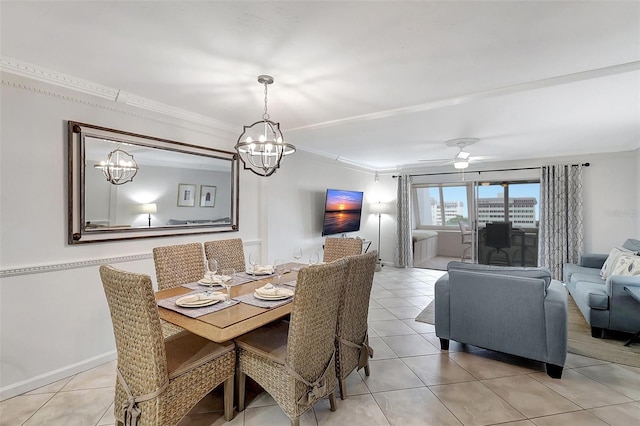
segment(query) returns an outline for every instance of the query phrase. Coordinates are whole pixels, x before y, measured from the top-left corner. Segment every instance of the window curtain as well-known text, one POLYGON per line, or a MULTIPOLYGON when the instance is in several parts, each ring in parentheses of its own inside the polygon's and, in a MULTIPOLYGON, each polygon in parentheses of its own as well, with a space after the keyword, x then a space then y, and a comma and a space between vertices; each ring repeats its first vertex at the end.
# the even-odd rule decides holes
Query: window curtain
POLYGON ((411 177, 408 175, 401 175, 398 177, 397 200, 397 230, 396 255, 395 264, 399 267, 413 267, 413 261, 412 234, 411 231, 412 226, 411 219, 411 206, 410 202, 411 188, 411 177))
POLYGON ((553 278, 562 280, 563 263, 578 263, 579 257, 583 251, 583 228, 582 165, 557 164, 541 167, 540 188, 541 186, 538 264, 551 270, 553 278))

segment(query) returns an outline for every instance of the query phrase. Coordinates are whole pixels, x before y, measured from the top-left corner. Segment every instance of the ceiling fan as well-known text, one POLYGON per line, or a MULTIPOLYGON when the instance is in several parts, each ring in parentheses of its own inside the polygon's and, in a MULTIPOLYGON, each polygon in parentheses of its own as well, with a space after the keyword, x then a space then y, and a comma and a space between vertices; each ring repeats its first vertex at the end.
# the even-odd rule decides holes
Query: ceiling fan
POLYGON ((453 164, 456 169, 464 169, 468 167, 470 162, 475 161, 482 160, 482 157, 471 156, 470 152, 464 150, 465 148, 479 141, 479 138, 458 138, 444 142, 449 147, 458 147, 458 152, 453 158, 441 159, 418 160, 422 162, 435 162, 440 163, 439 165, 443 165, 453 164))

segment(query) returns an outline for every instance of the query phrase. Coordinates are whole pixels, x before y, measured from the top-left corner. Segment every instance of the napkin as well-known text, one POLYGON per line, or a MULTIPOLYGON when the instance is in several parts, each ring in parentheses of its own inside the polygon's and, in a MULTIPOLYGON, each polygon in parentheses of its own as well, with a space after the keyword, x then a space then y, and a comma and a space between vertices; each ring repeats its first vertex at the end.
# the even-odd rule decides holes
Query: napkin
POLYGON ((211 277, 207 276, 206 276, 200 280, 198 282, 202 284, 222 284, 222 281, 219 276, 215 275, 211 277))
POLYGON ((275 271, 273 265, 255 265, 253 271, 255 273, 262 273, 271 274, 275 271))
POLYGON ((271 297, 284 296, 288 297, 293 295, 293 291, 286 289, 282 288, 278 288, 274 286, 270 283, 265 285, 254 290, 258 295, 266 297, 271 297))
POLYGON ((198 305, 215 300, 225 300, 226 298, 225 294, 220 292, 205 292, 201 293, 191 294, 180 298, 175 301, 187 305, 198 305))

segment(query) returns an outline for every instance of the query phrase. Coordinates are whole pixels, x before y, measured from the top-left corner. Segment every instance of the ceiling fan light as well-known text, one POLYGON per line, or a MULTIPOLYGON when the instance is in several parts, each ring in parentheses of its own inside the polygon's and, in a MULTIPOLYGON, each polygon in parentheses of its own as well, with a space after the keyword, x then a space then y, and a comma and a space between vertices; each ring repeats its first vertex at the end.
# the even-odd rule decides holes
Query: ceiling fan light
POLYGON ((453 164, 456 169, 465 169, 469 166, 469 162, 466 160, 456 160, 453 164))

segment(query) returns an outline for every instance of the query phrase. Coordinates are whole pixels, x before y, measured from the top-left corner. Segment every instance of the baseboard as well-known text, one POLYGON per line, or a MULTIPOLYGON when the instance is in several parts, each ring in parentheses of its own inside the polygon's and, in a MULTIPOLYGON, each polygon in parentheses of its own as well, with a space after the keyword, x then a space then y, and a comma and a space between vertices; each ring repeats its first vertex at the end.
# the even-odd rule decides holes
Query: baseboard
POLYGON ((115 360, 117 355, 115 350, 114 350, 98 356, 55 370, 0 388, 0 401, 28 392, 55 382, 65 378, 88 370, 106 363, 115 360))

